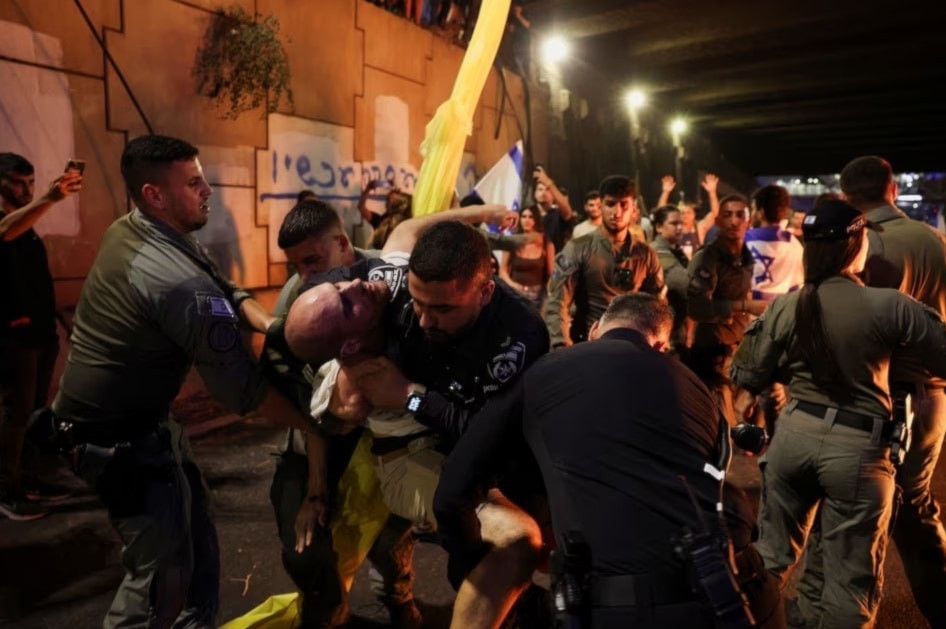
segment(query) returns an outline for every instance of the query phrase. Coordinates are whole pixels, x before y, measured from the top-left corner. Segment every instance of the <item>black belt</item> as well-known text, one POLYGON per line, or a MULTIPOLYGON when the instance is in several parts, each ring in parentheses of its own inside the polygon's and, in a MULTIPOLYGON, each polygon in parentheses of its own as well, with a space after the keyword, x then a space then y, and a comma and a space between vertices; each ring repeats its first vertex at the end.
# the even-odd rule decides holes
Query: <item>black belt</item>
MULTIPOLYGON (((858 413, 835 408, 836 412, 834 423, 872 433, 874 429, 875 418, 858 413)), ((798 400, 795 408, 822 419, 824 419, 831 407, 820 404, 798 400)), ((885 421, 882 430, 882 437, 889 438, 893 427, 893 422, 889 421, 885 421)))
POLYGON ((113 447, 121 443, 136 443, 146 439, 157 437, 157 426, 130 428, 111 424, 88 422, 70 422, 62 422, 64 430, 71 432, 70 438, 75 444, 90 443, 103 447, 113 447))
POLYGON ((408 448, 410 443, 419 438, 434 435, 434 430, 425 430, 420 432, 402 436, 392 437, 375 437, 372 442, 371 453, 377 456, 382 456, 389 453, 408 448))
POLYGON ((599 576, 591 578, 591 603, 593 607, 647 607, 661 605, 666 605, 695 600, 694 596, 685 582, 659 578, 649 574, 599 576))

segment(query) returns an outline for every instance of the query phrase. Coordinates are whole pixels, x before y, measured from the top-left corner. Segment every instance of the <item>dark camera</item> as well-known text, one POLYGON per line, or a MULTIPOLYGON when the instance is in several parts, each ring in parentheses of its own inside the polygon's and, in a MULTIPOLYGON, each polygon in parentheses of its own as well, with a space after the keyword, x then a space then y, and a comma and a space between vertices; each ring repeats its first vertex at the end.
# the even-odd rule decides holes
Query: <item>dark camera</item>
POLYGON ((74 170, 78 171, 80 174, 84 174, 85 162, 86 161, 72 158, 74 159, 68 159, 65 171, 74 170))
POLYGON ((769 441, 769 436, 766 430, 762 427, 746 423, 741 423, 731 429, 731 435, 733 443, 742 450, 756 455, 761 453, 769 441))
POLYGON ((624 291, 630 290, 634 288, 634 275, 632 269, 621 267, 614 268, 612 275, 612 285, 624 291))

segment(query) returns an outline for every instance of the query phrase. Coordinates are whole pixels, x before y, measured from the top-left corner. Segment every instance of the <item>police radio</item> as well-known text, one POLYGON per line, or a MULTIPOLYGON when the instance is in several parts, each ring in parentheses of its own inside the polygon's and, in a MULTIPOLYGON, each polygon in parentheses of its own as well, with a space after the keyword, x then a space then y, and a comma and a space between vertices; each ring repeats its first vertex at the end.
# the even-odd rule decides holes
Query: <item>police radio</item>
POLYGON ((706 609, 712 612, 715 626, 721 629, 743 629, 757 626, 747 598, 736 580, 737 569, 723 509, 723 482, 732 457, 729 425, 725 418, 720 417, 719 451, 720 455, 715 467, 709 463, 705 464, 704 471, 719 482, 719 496, 716 508, 718 519, 715 532, 706 522, 695 496, 684 476, 679 476, 693 504, 700 527, 699 531, 686 530, 675 541, 674 548, 677 555, 685 564, 691 588, 706 609))

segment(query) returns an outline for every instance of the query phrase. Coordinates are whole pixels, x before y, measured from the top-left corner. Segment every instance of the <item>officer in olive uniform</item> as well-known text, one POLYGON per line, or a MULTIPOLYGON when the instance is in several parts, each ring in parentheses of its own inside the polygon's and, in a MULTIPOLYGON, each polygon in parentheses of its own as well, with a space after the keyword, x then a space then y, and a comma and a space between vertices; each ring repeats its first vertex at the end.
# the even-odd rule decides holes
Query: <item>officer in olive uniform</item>
MULTIPOLYGON (((897 471, 897 483, 903 493, 893 533, 916 603, 932 627, 946 627, 946 535, 941 519, 940 507, 931 490, 931 483, 946 433, 946 381, 934 377, 910 354, 900 353, 894 357, 889 382, 910 392, 913 414, 912 439, 903 464, 897 471)), ((864 275, 866 285, 897 289, 946 316, 946 236, 922 221, 912 219, 894 205, 899 194, 891 165, 878 156, 864 156, 852 160, 841 172, 841 187, 847 201, 863 212, 871 222, 881 226, 883 231, 869 234, 869 253, 864 275)), ((823 586, 824 575, 814 534, 809 541, 805 572, 798 585, 799 591, 819 592, 823 586)), ((805 619, 819 615, 819 609, 800 608, 805 619)))
POLYGON ((745 234, 749 224, 749 211, 747 199, 739 195, 730 195, 722 198, 716 223, 720 230, 719 237, 695 253, 688 267, 689 283, 687 298, 687 313, 696 322, 690 360, 691 367, 717 396, 727 420, 734 426, 737 422, 732 406, 732 394, 727 375, 732 355, 750 321, 750 315, 757 315, 764 311, 765 302, 749 299, 754 265, 752 254, 745 245, 745 234))
MULTIPOLYGON (((269 384, 239 336, 237 311, 259 329, 268 323, 261 306, 222 277, 191 234, 206 223, 211 189, 204 178, 195 147, 183 141, 163 136, 142 136, 126 145, 121 164, 123 177, 137 208, 107 229, 97 259, 86 280, 76 309, 71 349, 53 409, 73 444, 76 470, 100 496, 123 543, 122 561, 126 573, 106 618, 104 626, 214 626, 218 603, 219 557, 216 533, 208 511, 208 493, 180 425, 169 416, 169 408, 192 364, 213 396, 240 414, 256 409, 274 420, 305 430, 309 420, 269 384)), ((324 483, 324 471, 313 474, 316 484, 324 483)))
POLYGON ((556 257, 553 274, 549 282, 549 297, 546 305, 545 316, 553 347, 566 346, 585 339, 592 324, 597 321, 615 296, 631 292, 645 292, 657 295, 665 291, 663 272, 657 255, 650 246, 633 238, 630 230, 631 218, 635 211, 637 192, 635 184, 628 178, 621 176, 609 176, 602 181, 599 190, 602 200, 602 226, 588 235, 569 241, 556 257), (572 310, 574 305, 574 325, 572 310))
POLYGON ((936 312, 895 290, 866 287, 854 275, 862 271, 867 257, 866 217, 844 201, 827 201, 815 207, 804 220, 806 283, 801 290, 776 298, 763 315, 746 332, 732 363, 732 381, 741 387, 735 409, 743 412, 759 392, 779 377, 788 379, 793 398, 778 417, 779 428, 765 457, 760 522, 761 537, 757 545, 767 568, 782 579, 783 588, 806 540, 814 511, 819 504, 825 564, 832 567, 820 594, 821 627, 872 626, 880 599, 883 562, 893 507, 894 465, 890 459, 896 424, 891 420, 892 403, 886 375, 894 351, 902 347, 913 352, 920 364, 937 377, 946 376, 946 328, 936 312))

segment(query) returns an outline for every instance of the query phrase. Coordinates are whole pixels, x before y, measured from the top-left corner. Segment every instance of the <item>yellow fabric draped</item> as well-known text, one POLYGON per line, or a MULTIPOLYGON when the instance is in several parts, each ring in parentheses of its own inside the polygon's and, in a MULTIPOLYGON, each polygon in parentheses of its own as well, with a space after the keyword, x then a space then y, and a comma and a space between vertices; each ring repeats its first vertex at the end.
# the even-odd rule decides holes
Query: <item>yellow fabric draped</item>
MULTIPOLYGON (((350 589, 355 574, 384 525, 389 513, 384 504, 375 467, 375 457, 370 453, 372 443, 370 433, 365 431, 358 443, 347 468, 339 481, 337 505, 330 523, 333 536, 333 545, 339 556, 339 572, 346 591, 350 589)), ((246 614, 224 624, 220 629, 292 629, 300 626, 298 593, 273 595, 246 614)))
POLYGON ((425 138, 421 146, 423 160, 413 198, 413 216, 420 216, 437 212, 449 208, 462 159, 463 149, 467 138, 472 132, 473 115, 505 31, 511 0, 483 0, 475 28, 456 79, 451 97, 440 106, 432 120, 427 125, 425 138))

